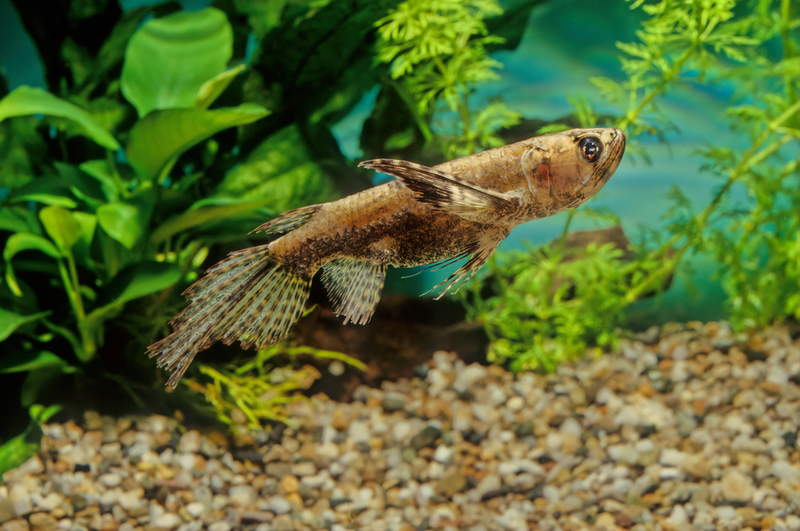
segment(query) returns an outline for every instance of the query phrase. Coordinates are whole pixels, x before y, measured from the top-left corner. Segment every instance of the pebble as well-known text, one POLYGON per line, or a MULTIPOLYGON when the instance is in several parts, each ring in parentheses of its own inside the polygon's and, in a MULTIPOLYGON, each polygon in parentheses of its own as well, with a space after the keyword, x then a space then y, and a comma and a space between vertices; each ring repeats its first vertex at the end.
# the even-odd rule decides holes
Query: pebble
POLYGON ((228 494, 230 502, 235 505, 241 507, 249 507, 254 504, 258 496, 255 490, 250 485, 239 485, 230 487, 228 494))
POLYGON ((723 474, 721 481, 721 487, 724 500, 729 502, 746 503, 750 502, 753 496, 754 490, 750 479, 737 469, 730 469, 723 474))
POLYGON ((511 374, 496 366, 466 365, 454 355, 438 351, 421 379, 384 383, 382 389, 356 388, 351 404, 315 398, 286 405, 293 426, 248 434, 249 446, 238 448, 220 433, 191 430, 179 435, 177 421, 161 416, 113 419, 88 411, 84 423, 45 424, 41 452, 4 476, 0 491, 0 531, 156 531, 230 531, 234 528, 273 531, 372 529, 390 531, 425 529, 488 531, 539 529, 545 531, 757 530, 800 531, 800 455, 797 444, 800 416, 800 343, 778 327, 734 336, 725 323, 693 324, 657 327, 623 344, 620 352, 562 365, 554 375, 511 374))
POLYGON ((291 505, 287 499, 281 496, 271 496, 268 502, 268 508, 273 512, 278 515, 290 512, 291 510, 291 505))
POLYGON ((175 528, 182 523, 181 519, 178 515, 170 513, 164 513, 152 520, 152 524, 157 527, 169 529, 175 528))

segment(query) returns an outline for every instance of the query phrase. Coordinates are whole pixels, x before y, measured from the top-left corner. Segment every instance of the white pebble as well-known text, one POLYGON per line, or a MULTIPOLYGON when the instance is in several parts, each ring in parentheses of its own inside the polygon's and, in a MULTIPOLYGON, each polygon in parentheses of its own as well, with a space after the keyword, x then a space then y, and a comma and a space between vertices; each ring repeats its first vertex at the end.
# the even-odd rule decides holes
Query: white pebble
POLYGON ((506 404, 507 409, 512 412, 517 412, 521 410, 524 406, 525 402, 523 398, 519 396, 514 396, 509 398, 506 404))
POLYGON ((119 475, 111 473, 107 473, 102 475, 98 478, 100 482, 104 485, 108 487, 115 487, 121 485, 121 479, 119 475))
POLYGON ((205 506, 201 503, 197 502, 193 502, 185 506, 187 512, 193 517, 196 518, 200 517, 205 511, 205 506))
POLYGON ((153 525, 156 527, 171 529, 180 525, 182 521, 179 516, 172 513, 165 513, 162 514, 152 521, 153 525))
POLYGON ((435 461, 445 464, 448 463, 453 454, 455 450, 441 443, 437 448, 435 452, 433 457, 435 461))
POLYGON ((291 505, 284 497, 280 496, 271 496, 267 505, 271 508, 269 509, 276 514, 281 514, 288 513, 291 509, 291 505))

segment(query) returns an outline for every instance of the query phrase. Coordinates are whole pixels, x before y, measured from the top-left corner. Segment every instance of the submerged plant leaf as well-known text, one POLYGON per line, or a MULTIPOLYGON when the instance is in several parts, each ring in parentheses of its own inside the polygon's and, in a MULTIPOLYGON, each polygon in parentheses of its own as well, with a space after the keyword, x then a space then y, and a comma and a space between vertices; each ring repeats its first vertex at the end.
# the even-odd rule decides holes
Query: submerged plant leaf
POLYGON ((267 115, 268 111, 259 105, 248 103, 236 107, 212 110, 192 109, 170 109, 155 111, 136 123, 130 133, 130 139, 126 149, 128 159, 131 164, 142 177, 152 179, 159 175, 168 163, 192 146, 218 132, 233 126, 249 124, 267 115))
POLYGON ((5 276, 5 280, 13 294, 19 297, 23 295, 21 290, 16 280, 13 269, 11 264, 11 260, 17 253, 28 250, 38 250, 53 258, 60 259, 62 255, 53 243, 41 236, 26 232, 19 232, 10 236, 6 243, 3 254, 6 267, 5 276))
POLYGON ((245 69, 245 65, 239 65, 239 66, 223 72, 204 83, 200 88, 198 92, 194 107, 200 109, 207 109, 211 103, 219 97, 230 84, 236 76, 240 74, 245 69))
MULTIPOLYGON (((0 342, 9 337, 15 330, 24 325, 35 321, 49 314, 51 312, 40 312, 28 315, 22 315, 0 308, 0 342)), ((5 366, 7 357, 0 361, 0 367, 5 366)), ((1 367, 0 372, 4 372, 1 367)), ((14 372, 12 371, 4 371, 7 372, 14 372)))
POLYGON ((53 415, 60 410, 60 406, 51 406, 49 409, 39 405, 32 405, 29 410, 31 417, 31 421, 27 428, 19 435, 0 445, 0 475, 14 468, 18 467, 38 452, 43 433, 40 425, 46 422, 53 415))
POLYGON ((61 99, 42 89, 25 86, 20 86, 0 101, 0 122, 10 117, 38 114, 68 118, 79 125, 84 135, 90 138, 100 145, 112 150, 117 150, 119 145, 112 135, 98 124, 89 113, 66 101, 61 99))
POLYGON ((147 260, 128 267, 119 272, 109 284, 103 295, 103 299, 109 301, 109 304, 120 304, 161 291, 177 283, 181 278, 180 266, 176 263, 160 262, 147 260))
POLYGON ((305 205, 332 200, 336 196, 333 184, 317 163, 313 161, 303 139, 296 126, 289 126, 269 137, 249 156, 247 160, 229 172, 219 186, 215 195, 198 203, 203 205, 229 201, 233 198, 250 201, 268 199, 268 207, 276 213, 305 205))
POLYGON ((7 373, 26 372, 39 369, 57 367, 55 368, 65 369, 70 366, 64 359, 49 351, 41 351, 35 354, 27 351, 19 351, 6 354, 0 361, 0 373, 7 374, 7 373))
POLYGON ((224 71, 232 56, 233 34, 231 26, 223 12, 213 7, 195 12, 180 12, 148 21, 134 35, 127 46, 121 81, 122 94, 133 104, 141 119, 155 109, 188 108, 194 105, 201 87, 205 83, 224 71))
POLYGON ((49 206, 40 211, 39 216, 45 230, 59 249, 62 255, 66 256, 75 243, 79 240, 82 231, 81 226, 70 211, 64 209, 57 206, 49 206))
POLYGON ((138 208, 133 205, 121 202, 114 202, 106 204, 100 206, 97 211, 97 218, 100 225, 107 234, 127 248, 132 249, 142 234, 143 228, 141 221, 141 214, 138 208))

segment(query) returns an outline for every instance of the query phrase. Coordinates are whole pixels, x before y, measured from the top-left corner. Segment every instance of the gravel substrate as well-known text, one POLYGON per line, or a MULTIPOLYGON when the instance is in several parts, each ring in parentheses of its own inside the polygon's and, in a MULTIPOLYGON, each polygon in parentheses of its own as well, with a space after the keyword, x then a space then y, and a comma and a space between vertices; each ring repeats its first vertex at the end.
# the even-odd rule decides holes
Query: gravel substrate
POLYGON ((454 354, 435 353, 424 378, 383 384, 382 389, 358 388, 351 403, 336 403, 321 395, 290 406, 293 427, 255 434, 255 446, 235 449, 218 433, 179 430, 178 421, 160 416, 114 419, 89 413, 81 426, 71 422, 46 425, 40 454, 4 476, 0 492, 0 521, 3 531, 148 531, 156 529, 227 531, 234 529, 277 530, 528 530, 800 530, 800 451, 797 444, 800 419, 800 344, 781 328, 735 337, 725 324, 692 324, 644 333, 617 353, 562 366, 555 375, 512 374, 497 367, 464 364, 454 354))

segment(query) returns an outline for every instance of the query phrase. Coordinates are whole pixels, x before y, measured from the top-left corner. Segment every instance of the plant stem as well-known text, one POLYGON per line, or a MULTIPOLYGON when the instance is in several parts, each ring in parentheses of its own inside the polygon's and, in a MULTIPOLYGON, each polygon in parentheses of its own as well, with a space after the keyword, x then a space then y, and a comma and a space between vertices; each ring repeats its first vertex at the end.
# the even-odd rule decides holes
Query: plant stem
POLYGON ((626 131, 633 121, 635 121, 645 108, 666 85, 679 74, 684 64, 689 60, 696 50, 698 46, 697 41, 684 51, 684 52, 673 65, 669 72, 665 74, 661 81, 645 96, 635 110, 628 112, 617 127, 626 131))

